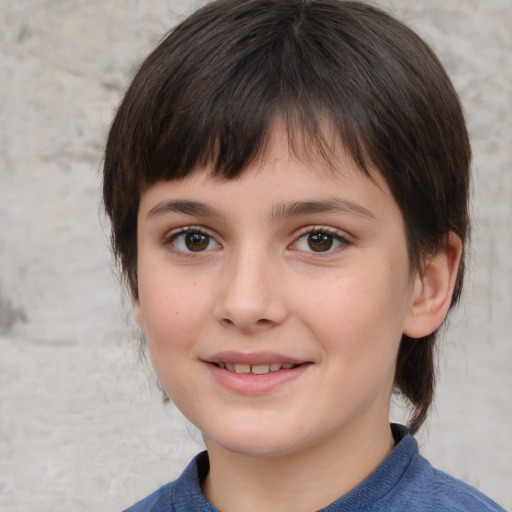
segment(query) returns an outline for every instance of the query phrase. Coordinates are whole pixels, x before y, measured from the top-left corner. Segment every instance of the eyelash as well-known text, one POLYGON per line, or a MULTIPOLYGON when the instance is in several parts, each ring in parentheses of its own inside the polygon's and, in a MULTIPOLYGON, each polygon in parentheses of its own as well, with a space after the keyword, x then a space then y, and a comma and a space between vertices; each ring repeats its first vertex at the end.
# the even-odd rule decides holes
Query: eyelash
POLYGON ((300 240, 311 235, 318 234, 329 235, 340 244, 333 249, 329 248, 325 251, 303 251, 316 257, 321 256, 319 257, 331 255, 334 252, 336 252, 351 244, 351 241, 349 240, 337 230, 331 227, 320 225, 310 226, 305 228, 300 232, 295 240, 290 247, 298 244, 300 240))
MULTIPOLYGON (((198 257, 211 250, 209 247, 212 242, 216 244, 218 249, 222 247, 211 234, 203 228, 198 226, 186 226, 173 231, 166 236, 163 241, 163 245, 169 248, 171 252, 187 257, 198 257), (176 247, 175 242, 182 236, 190 233, 196 235, 203 236, 208 238, 208 245, 204 250, 192 251, 182 250, 176 247)), ((327 226, 317 225, 309 226, 301 230, 289 246, 293 250, 302 239, 311 235, 327 235, 332 237, 339 244, 332 250, 330 246, 324 251, 315 251, 310 247, 311 250, 295 249, 316 257, 326 256, 338 251, 351 243, 345 236, 341 235, 339 231, 327 226)))
POLYGON ((180 237, 189 233, 206 237, 209 239, 208 246, 213 242, 220 248, 220 245, 210 233, 203 228, 198 226, 184 226, 186 227, 179 228, 166 235, 163 241, 163 245, 168 248, 171 252, 187 257, 198 257, 203 253, 208 252, 208 248, 203 251, 191 251, 182 250, 176 247, 175 243, 180 237))

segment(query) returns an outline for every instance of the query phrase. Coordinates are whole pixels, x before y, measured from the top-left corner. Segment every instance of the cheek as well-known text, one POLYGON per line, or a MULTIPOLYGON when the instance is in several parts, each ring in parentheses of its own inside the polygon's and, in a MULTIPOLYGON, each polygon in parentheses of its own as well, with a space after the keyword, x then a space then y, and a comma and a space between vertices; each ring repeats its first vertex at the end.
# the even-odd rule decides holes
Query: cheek
POLYGON ((191 367, 197 347, 196 343, 201 331, 205 316, 205 311, 197 297, 196 286, 192 290, 176 286, 175 280, 172 286, 165 286, 165 281, 159 280, 154 282, 147 296, 142 295, 141 300, 145 321, 145 331, 148 349, 152 364, 158 378, 171 400, 178 405, 182 402, 180 397, 187 396, 190 401, 189 393, 196 388, 192 378, 191 367))
POLYGON ((181 381, 188 379, 190 365, 197 353, 198 347, 197 342, 211 316, 209 312, 209 301, 211 301, 211 275, 203 273, 199 276, 196 267, 173 265, 166 253, 153 245, 141 236, 139 248, 138 275, 140 306, 140 314, 152 363, 159 379, 170 396, 181 381))
POLYGON ((327 355, 333 357, 339 357, 340 361, 349 370, 356 368, 363 374, 370 372, 377 368, 388 368, 393 365, 401 337, 406 298, 403 285, 397 284, 392 272, 387 271, 379 273, 362 272, 333 280, 333 286, 326 287, 321 294, 312 294, 310 301, 310 328, 316 331, 319 341, 323 344, 327 355))
POLYGON ((186 344, 198 327, 199 322, 204 311, 198 298, 197 293, 193 293, 189 290, 183 290, 174 283, 172 287, 164 287, 156 282, 147 296, 141 296, 142 309, 144 316, 146 335, 150 346, 158 346, 162 349, 166 347, 170 350, 179 345, 186 344))

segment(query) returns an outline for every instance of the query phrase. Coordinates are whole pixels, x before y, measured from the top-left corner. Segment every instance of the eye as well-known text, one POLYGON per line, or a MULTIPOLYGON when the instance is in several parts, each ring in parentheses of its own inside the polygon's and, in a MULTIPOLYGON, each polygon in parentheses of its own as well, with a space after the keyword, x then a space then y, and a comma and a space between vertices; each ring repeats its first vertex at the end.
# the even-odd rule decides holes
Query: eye
POLYGON ((171 234, 165 242, 165 245, 170 245, 175 252, 188 253, 199 253, 218 248, 221 246, 210 235, 196 228, 184 228, 179 231, 171 234))
POLYGON ((313 228, 298 238, 294 244, 294 248, 301 251, 319 253, 324 253, 331 252, 343 245, 347 244, 349 242, 342 236, 325 229, 319 228, 313 228))

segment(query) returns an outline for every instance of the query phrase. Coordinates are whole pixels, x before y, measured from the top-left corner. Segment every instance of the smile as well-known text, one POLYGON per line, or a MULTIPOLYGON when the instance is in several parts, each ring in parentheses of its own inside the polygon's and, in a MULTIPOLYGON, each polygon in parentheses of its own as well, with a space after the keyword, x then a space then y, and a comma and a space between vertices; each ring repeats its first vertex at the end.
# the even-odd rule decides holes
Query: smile
POLYGON ((252 365, 243 363, 219 362, 220 363, 215 363, 217 367, 223 369, 239 374, 246 374, 263 375, 281 370, 288 370, 298 366, 292 363, 278 363, 280 362, 265 364, 256 364, 252 365))
POLYGON ((309 361, 290 360, 285 357, 267 354, 245 355, 239 354, 216 356, 213 360, 203 361, 213 378, 222 388, 240 395, 264 395, 272 392, 298 379, 312 367, 313 363, 309 361))

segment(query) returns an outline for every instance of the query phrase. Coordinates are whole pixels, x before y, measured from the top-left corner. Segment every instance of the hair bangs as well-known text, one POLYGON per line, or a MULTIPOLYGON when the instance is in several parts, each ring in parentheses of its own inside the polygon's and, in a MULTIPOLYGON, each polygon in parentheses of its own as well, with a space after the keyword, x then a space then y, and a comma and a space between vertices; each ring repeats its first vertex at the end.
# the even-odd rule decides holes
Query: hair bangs
MULTIPOLYGON (((151 124, 152 145, 144 144, 150 151, 144 176, 146 186, 157 181, 181 179, 199 169, 210 169, 213 175, 231 179, 239 177, 251 163, 265 157, 269 150, 276 127, 282 127, 287 132, 290 152, 299 157, 314 153, 332 166, 335 150, 340 142, 361 168, 369 174, 365 163, 363 134, 367 131, 361 126, 363 109, 358 104, 358 93, 362 88, 353 77, 361 75, 352 71, 356 59, 347 36, 347 56, 335 48, 330 48, 323 38, 325 27, 313 24, 308 8, 314 12, 315 4, 304 4, 302 11, 288 9, 284 4, 280 17, 262 21, 261 6, 258 12, 258 38, 244 27, 237 39, 236 13, 231 13, 230 24, 218 24, 232 28, 223 45, 213 44, 208 40, 208 34, 201 34, 201 40, 193 43, 205 47, 205 53, 198 59, 186 54, 179 59, 172 57, 173 47, 161 49, 159 58, 178 60, 173 73, 158 63, 150 60, 152 71, 159 70, 163 73, 159 90, 147 95, 147 111, 141 116, 151 124), (345 70, 340 77, 333 75, 332 60, 343 58, 348 61, 337 68, 345 70)), ((180 26, 170 42, 180 47, 180 26)), ((214 26, 216 21, 210 19, 209 23, 214 26)), ((147 74, 147 70, 141 69, 140 73, 147 74)), ((228 16, 217 12, 218 17, 228 16)))

